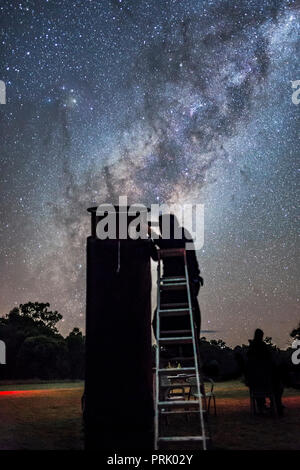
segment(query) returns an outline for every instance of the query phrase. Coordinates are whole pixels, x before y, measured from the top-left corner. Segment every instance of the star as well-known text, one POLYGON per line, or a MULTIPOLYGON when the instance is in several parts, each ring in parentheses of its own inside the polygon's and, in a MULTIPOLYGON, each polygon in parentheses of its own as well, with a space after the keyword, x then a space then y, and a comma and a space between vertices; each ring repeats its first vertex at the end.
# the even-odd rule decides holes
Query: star
MULTIPOLYGON (((66 0, 47 0, 32 8, 30 2, 5 2, 0 6, 3 19, 1 80, 6 84, 7 104, 0 106, 1 137, 0 314, 5 314, 16 304, 32 301, 48 302, 65 317, 59 331, 66 335, 75 325, 84 328, 85 296, 85 241, 90 232, 86 207, 116 200, 119 195, 127 195, 130 203, 204 203, 205 225, 204 247, 197 254, 205 283, 199 297, 203 326, 207 324, 219 331, 218 335, 231 345, 243 344, 259 326, 281 346, 287 343, 289 333, 298 322, 296 286, 299 268, 296 264, 297 150, 299 107, 292 102, 292 82, 298 81, 297 44, 299 33, 299 10, 293 1, 272 2, 265 0, 230 2, 224 0, 130 1, 76 2, 76 8, 66 0)), ((155 304, 155 291, 153 287, 153 308, 155 304)))

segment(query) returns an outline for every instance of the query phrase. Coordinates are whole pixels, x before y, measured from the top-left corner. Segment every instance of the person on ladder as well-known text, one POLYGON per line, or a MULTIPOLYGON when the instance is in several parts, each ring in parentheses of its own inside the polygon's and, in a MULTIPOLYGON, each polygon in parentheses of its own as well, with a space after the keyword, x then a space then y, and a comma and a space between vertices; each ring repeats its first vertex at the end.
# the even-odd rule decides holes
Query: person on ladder
MULTIPOLYGON (((175 215, 171 214, 164 214, 159 216, 160 237, 157 239, 153 239, 154 244, 160 249, 172 249, 185 248, 187 242, 191 244, 192 238, 184 227, 179 227, 179 222, 175 215), (169 231, 167 239, 164 235, 164 228, 169 225, 169 231)), ((186 251, 186 256, 193 310, 194 323, 196 331, 196 336, 199 340, 201 323, 201 315, 197 297, 201 286, 203 286, 203 279, 200 275, 200 271, 195 251, 193 248, 186 251)), ((163 276, 180 276, 184 275, 184 263, 182 258, 178 257, 171 257, 163 259, 163 276)), ((174 317, 161 319, 161 330, 181 330, 190 329, 189 317, 174 317)), ((176 303, 187 303, 187 297, 186 291, 166 291, 162 293, 161 303, 169 304, 176 303)), ((185 349, 182 344, 180 353, 174 347, 170 346, 166 352, 166 359, 176 356, 191 356, 191 345, 185 345, 185 349)), ((152 324, 155 337, 156 337, 156 328, 157 310, 156 308, 152 324)), ((152 258, 155 262, 159 259, 155 247, 152 251, 152 258)), ((151 235, 151 230, 149 227, 149 232, 151 235)))

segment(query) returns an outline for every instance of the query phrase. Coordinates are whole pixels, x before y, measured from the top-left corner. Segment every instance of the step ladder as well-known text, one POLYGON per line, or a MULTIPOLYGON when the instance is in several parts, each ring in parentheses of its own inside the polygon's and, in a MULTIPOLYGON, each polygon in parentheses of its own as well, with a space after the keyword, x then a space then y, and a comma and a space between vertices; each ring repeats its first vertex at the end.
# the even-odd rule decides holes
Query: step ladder
MULTIPOLYGON (((163 443, 198 442, 203 450, 207 450, 207 441, 208 437, 206 432, 204 415, 206 411, 206 403, 204 387, 201 378, 199 348, 193 316, 193 311, 186 257, 186 251, 183 247, 178 249, 164 249, 158 250, 157 283, 157 309, 156 332, 157 345, 156 352, 155 393, 155 450, 158 450, 163 443), (199 418, 199 431, 194 435, 190 435, 174 436, 170 435, 162 436, 161 432, 163 415, 167 419, 170 414, 196 414, 199 418), (179 373, 188 375, 196 378, 197 400, 186 400, 183 393, 183 398, 176 400, 176 395, 172 397, 165 396, 165 390, 167 386, 163 379, 167 376, 177 375, 179 373), (194 362, 192 367, 171 368, 161 367, 161 347, 171 345, 180 345, 182 344, 192 344, 193 348, 193 357, 180 357, 181 353, 176 359, 186 359, 194 362), (162 276, 162 260, 168 257, 181 257, 184 265, 184 274, 179 276, 165 277, 162 276), (190 326, 189 330, 168 330, 162 331, 160 325, 162 317, 187 316, 189 316, 190 326), (161 303, 161 293, 165 290, 177 290, 179 289, 185 289, 187 296, 187 303, 161 303)), ((183 387, 182 383, 173 383, 170 388, 174 389, 183 387)))

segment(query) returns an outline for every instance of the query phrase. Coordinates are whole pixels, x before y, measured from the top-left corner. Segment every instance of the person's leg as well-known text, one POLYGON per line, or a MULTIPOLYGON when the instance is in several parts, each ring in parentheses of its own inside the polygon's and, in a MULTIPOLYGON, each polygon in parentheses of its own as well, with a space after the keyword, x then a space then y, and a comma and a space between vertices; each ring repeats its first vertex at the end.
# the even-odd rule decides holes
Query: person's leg
POLYGON ((201 331, 201 314, 199 305, 197 297, 195 296, 193 292, 192 293, 192 298, 193 316, 194 324, 196 327, 197 338, 199 339, 201 331))
POLYGON ((157 341, 156 333, 157 321, 157 307, 154 312, 154 314, 152 322, 152 327, 154 336, 157 341))
POLYGON ((274 396, 276 408, 279 416, 282 416, 284 407, 282 403, 283 388, 279 387, 278 388, 274 390, 274 396))
POLYGON ((257 398, 256 399, 257 406, 259 413, 261 413, 265 410, 266 406, 265 397, 259 397, 257 398))

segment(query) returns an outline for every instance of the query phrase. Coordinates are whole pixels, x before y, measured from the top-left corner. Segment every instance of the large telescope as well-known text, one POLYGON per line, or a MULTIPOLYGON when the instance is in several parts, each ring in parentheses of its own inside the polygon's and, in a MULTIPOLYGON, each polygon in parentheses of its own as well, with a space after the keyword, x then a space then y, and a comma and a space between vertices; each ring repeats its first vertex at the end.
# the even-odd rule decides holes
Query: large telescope
MULTIPOLYGON (((151 290, 150 245, 148 240, 118 239, 118 232, 116 239, 98 239, 96 233, 96 227, 101 218, 97 213, 97 207, 87 209, 91 215, 91 235, 87 239, 87 282, 86 305, 86 361, 84 409, 85 445, 87 450, 98 450, 153 449, 153 397, 152 374, 151 321, 151 290)), ((127 207, 114 206, 117 219, 127 207)), ((128 215, 128 225, 134 217, 128 215)))

